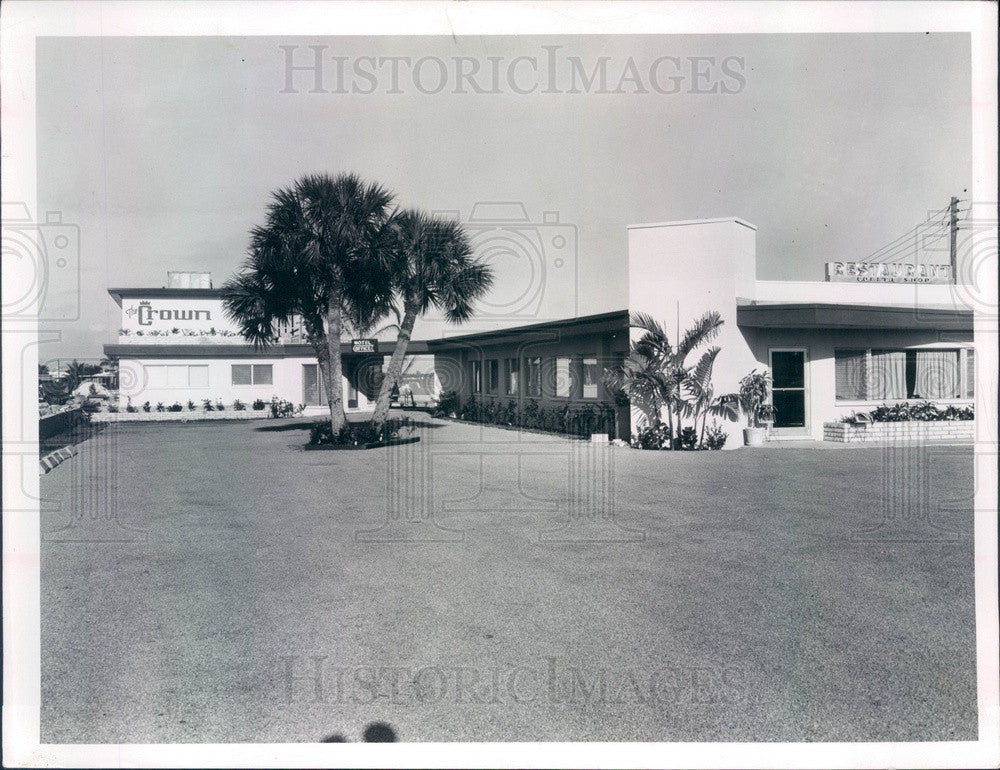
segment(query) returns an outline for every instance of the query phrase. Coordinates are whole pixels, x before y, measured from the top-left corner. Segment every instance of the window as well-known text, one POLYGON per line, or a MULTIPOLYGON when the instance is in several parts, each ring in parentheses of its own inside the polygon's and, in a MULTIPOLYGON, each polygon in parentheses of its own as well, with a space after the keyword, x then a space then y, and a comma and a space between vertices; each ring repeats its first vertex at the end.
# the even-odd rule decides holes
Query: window
POLYGON ((974 398, 975 367, 974 362, 974 349, 965 349, 965 355, 966 359, 965 376, 966 376, 964 393, 966 398, 970 399, 974 398))
POLYGON ((572 391, 571 368, 571 359, 567 357, 559 357, 555 359, 555 393, 556 397, 565 398, 569 398, 572 391))
POLYGON ((867 350, 862 349, 858 350, 835 350, 835 392, 837 400, 865 400, 866 396, 867 370, 867 350))
POLYGON ((487 391, 490 393, 497 393, 499 390, 499 360, 493 360, 487 361, 487 391))
POLYGON ((482 393, 482 361, 472 361, 470 364, 470 380, 472 393, 482 393))
POLYGON ((231 366, 233 385, 269 385, 273 384, 273 365, 269 364, 241 364, 231 366))
POLYGON ((519 359, 514 358, 506 359, 506 394, 511 395, 517 395, 518 391, 519 363, 519 359))
POLYGON ((583 387, 582 398, 598 398, 598 363, 596 358, 585 358, 582 362, 582 377, 583 387))
POLYGON ((527 389, 527 395, 536 397, 541 395, 541 359, 537 357, 533 357, 525 359, 525 369, 527 389))
POLYGON ((145 367, 148 388, 186 388, 191 387, 204 388, 209 386, 208 365, 153 365, 145 367))
POLYGON ((970 358, 971 350, 941 349, 899 350, 877 349, 837 349, 835 353, 835 396, 837 401, 877 401, 919 399, 936 400, 972 397, 970 358), (965 367, 960 366, 963 353, 965 357, 965 367))

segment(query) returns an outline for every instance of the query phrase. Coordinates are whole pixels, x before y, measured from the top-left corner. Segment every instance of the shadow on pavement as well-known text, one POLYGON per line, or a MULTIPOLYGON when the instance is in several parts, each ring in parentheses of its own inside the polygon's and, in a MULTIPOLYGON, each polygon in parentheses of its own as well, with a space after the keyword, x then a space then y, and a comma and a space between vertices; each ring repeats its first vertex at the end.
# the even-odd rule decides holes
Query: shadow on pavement
MULTIPOLYGON (((363 742, 397 742, 397 738, 395 730, 388 724, 384 722, 373 722, 366 727, 363 734, 363 742)), ((323 743, 332 743, 349 742, 343 735, 338 733, 330 735, 322 740, 323 743)))

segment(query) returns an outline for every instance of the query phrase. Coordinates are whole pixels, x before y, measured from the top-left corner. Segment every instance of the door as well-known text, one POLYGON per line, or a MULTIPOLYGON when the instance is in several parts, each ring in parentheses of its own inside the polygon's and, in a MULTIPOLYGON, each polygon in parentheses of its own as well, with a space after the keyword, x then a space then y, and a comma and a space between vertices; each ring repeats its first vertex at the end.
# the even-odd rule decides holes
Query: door
POLYGON ((323 388, 321 387, 320 372, 317 364, 303 364, 303 403, 307 405, 324 405, 324 399, 323 388))
POLYGON ((773 380, 772 389, 772 401, 775 411, 774 428, 785 434, 808 434, 808 394, 806 365, 808 352, 804 349, 771 349, 770 354, 770 362, 773 380))

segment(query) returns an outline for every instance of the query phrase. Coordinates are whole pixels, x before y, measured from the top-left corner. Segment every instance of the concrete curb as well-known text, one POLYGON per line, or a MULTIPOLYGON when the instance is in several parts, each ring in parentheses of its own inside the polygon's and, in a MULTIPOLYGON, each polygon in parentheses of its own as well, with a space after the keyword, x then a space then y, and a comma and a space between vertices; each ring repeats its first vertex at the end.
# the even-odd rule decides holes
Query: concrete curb
POLYGON ((40 475, 44 475, 64 461, 78 454, 76 445, 70 445, 52 452, 39 460, 40 475))

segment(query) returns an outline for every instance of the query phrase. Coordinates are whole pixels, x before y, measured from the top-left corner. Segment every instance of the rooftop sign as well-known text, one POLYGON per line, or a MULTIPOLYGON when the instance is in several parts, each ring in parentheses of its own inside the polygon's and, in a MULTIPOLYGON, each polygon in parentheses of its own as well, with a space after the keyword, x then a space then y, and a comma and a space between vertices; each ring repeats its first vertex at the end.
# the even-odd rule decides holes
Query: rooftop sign
POLYGON ((885 283, 920 284, 949 284, 953 282, 951 266, 946 264, 885 263, 848 261, 846 262, 826 262, 826 282, 885 283))

